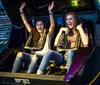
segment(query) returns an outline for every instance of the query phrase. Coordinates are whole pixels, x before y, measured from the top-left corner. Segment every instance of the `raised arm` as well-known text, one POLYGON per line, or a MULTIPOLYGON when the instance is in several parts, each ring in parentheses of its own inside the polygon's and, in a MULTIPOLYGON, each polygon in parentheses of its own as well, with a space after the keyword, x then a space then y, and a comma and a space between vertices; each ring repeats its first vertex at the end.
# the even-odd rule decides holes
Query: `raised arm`
POLYGON ((88 34, 84 32, 83 27, 82 29, 82 24, 79 24, 77 27, 78 32, 79 31, 83 45, 86 47, 88 46, 89 40, 88 34))
POLYGON ((27 3, 23 2, 20 8, 20 12, 22 20, 28 32, 30 33, 31 29, 30 23, 29 25, 27 18, 26 20, 26 18, 24 13, 23 10, 26 4, 27 3))
POLYGON ((54 46, 57 46, 58 43, 61 35, 63 31, 64 32, 67 34, 68 32, 68 28, 62 27, 58 33, 55 39, 54 46))
POLYGON ((53 0, 51 4, 49 4, 48 8, 50 20, 50 26, 49 30, 49 34, 51 37, 54 31, 55 25, 55 23, 52 10, 54 7, 54 2, 53 0))

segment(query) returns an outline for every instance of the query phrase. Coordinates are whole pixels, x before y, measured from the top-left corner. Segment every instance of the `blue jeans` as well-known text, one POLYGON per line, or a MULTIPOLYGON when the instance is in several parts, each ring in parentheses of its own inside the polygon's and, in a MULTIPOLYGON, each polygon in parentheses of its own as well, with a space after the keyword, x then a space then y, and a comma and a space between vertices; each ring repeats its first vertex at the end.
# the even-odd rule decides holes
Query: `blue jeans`
MULTIPOLYGON (((30 73, 35 72, 37 66, 38 60, 38 58, 34 60, 32 60, 32 55, 27 53, 22 52, 22 56, 16 56, 16 58, 13 65, 12 72, 17 72, 21 69, 20 68, 23 60, 26 64, 30 64, 29 65, 27 73, 30 73)), ((40 56, 39 56, 39 58, 43 58, 40 56)), ((40 59, 40 60, 41 60, 42 59, 40 59)))
POLYGON ((73 61, 74 57, 76 51, 72 50, 69 49, 67 52, 67 58, 66 56, 67 60, 67 72, 68 72, 71 65, 73 61))
MULTIPOLYGON (((40 64, 38 71, 41 71, 39 72, 43 73, 45 69, 46 69, 49 64, 50 60, 54 60, 56 64, 57 66, 57 64, 60 65, 64 63, 65 61, 64 60, 64 56, 63 56, 59 53, 55 51, 52 50, 50 51, 44 55, 44 56, 40 64)), ((73 60, 73 56, 75 52, 76 51, 70 50, 68 50, 67 53, 67 60, 68 70, 73 60)), ((66 60, 66 59, 65 58, 65 60, 66 60)))

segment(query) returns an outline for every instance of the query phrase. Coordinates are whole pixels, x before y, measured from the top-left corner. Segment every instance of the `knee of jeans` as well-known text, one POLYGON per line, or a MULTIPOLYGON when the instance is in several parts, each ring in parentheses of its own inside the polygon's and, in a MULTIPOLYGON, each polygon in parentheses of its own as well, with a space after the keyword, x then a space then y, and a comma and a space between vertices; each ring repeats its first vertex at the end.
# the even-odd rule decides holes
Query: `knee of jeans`
POLYGON ((74 51, 72 50, 70 50, 66 53, 69 55, 73 55, 74 53, 74 51))
POLYGON ((22 52, 18 52, 17 57, 22 57, 22 52))
POLYGON ((35 55, 33 55, 32 58, 32 60, 37 60, 39 58, 35 55))
POLYGON ((70 53, 74 51, 72 50, 68 50, 67 54, 68 53, 70 53))
POLYGON ((49 55, 53 55, 55 53, 52 51, 50 51, 46 54, 49 55))

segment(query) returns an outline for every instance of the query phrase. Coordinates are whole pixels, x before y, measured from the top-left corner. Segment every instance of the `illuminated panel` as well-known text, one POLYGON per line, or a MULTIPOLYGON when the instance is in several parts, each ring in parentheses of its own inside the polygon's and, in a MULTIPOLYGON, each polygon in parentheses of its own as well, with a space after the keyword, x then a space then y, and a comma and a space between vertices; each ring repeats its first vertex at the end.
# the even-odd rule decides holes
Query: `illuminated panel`
POLYGON ((100 6, 100 0, 96 0, 98 5, 100 6))
POLYGON ((11 22, 7 14, 1 1, 0 2, 0 53, 6 48, 8 47, 9 39, 10 34, 11 30, 11 25, 12 27, 11 22))
POLYGON ((95 0, 96 2, 96 6, 100 11, 100 0, 95 0))
POLYGON ((100 3, 100 0, 97 1, 100 3))
POLYGON ((71 6, 75 6, 73 7, 77 6, 75 7, 80 6, 81 7, 86 5, 86 4, 85 0, 71 0, 71 6))
POLYGON ((71 2, 71 6, 78 6, 78 1, 76 0, 72 0, 71 2))

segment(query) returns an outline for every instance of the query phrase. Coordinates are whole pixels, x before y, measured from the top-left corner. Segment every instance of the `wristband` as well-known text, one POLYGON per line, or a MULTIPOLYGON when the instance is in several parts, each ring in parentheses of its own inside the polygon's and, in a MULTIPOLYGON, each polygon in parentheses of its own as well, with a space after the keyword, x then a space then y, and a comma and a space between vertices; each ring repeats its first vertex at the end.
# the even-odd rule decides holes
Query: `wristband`
POLYGON ((26 14, 22 13, 21 12, 20 16, 24 16, 26 14))
POLYGON ((50 13, 48 14, 53 15, 53 12, 51 11, 48 12, 50 13))

